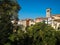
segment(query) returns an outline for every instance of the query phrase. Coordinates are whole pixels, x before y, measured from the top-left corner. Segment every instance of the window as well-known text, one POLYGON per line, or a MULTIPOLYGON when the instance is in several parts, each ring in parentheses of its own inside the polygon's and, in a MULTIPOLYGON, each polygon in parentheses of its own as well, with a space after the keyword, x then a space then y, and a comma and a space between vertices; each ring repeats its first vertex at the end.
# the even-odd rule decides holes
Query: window
POLYGON ((46 11, 49 12, 49 10, 46 11))

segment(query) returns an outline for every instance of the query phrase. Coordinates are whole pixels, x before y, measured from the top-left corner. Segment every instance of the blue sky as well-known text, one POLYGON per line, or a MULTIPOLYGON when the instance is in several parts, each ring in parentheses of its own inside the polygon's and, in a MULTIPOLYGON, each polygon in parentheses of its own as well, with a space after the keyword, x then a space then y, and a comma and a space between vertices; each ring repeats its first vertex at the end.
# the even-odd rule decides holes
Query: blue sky
POLYGON ((33 19, 39 17, 45 17, 46 15, 46 8, 51 8, 51 13, 54 14, 60 14, 60 0, 18 0, 18 3, 21 7, 21 9, 18 14, 19 15, 19 19, 21 19, 32 18, 33 19))

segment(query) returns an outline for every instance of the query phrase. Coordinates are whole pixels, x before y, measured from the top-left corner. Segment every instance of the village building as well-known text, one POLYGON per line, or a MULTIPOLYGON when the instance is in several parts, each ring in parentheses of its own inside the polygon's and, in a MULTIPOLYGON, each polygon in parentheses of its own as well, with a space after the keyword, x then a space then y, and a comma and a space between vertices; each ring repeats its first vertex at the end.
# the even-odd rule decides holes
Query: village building
MULTIPOLYGON (((45 21, 46 24, 51 25, 54 29, 59 30, 60 30, 60 14, 54 14, 56 15, 51 14, 51 10, 52 9, 48 8, 46 10, 46 17, 44 18, 39 18, 41 17, 34 19, 29 19, 19 20, 17 25, 23 25, 25 27, 23 29, 24 31, 27 26, 31 26, 39 22, 41 22, 45 21)), ((12 22, 13 24, 15 20, 13 20, 12 22)))
POLYGON ((49 9, 45 9, 47 10, 46 13, 46 19, 47 17, 46 22, 51 25, 54 29, 59 30, 60 30, 60 14, 59 14, 52 15, 51 13, 51 9, 47 8, 49 9))

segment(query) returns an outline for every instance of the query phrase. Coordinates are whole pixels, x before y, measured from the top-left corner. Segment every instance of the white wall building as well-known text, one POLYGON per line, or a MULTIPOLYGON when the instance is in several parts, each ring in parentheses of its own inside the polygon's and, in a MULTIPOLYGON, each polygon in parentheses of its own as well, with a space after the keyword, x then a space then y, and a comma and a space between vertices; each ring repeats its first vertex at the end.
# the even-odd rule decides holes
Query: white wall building
MULTIPOLYGON (((53 15, 51 15, 51 10, 52 9, 48 8, 46 10, 46 18, 37 18, 33 20, 34 19, 28 19, 20 20, 18 21, 18 25, 23 25, 24 27, 33 25, 36 23, 41 22, 45 20, 45 23, 51 25, 54 29, 58 30, 60 27, 60 14, 58 15, 59 14, 53 15)), ((10 22, 14 23, 16 21, 14 20, 10 22)), ((25 29, 26 28, 24 28, 24 29, 25 29)))
POLYGON ((51 14, 51 9, 49 8, 47 9, 46 10, 46 16, 47 20, 46 18, 45 23, 47 23, 51 25, 54 29, 59 30, 60 26, 60 14, 52 15, 51 14))

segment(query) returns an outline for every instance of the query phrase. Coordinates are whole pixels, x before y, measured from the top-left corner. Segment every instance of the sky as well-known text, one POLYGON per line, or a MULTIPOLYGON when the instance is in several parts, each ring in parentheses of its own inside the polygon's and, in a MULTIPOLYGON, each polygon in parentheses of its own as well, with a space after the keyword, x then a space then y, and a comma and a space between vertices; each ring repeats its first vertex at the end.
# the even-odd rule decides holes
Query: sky
POLYGON ((23 19, 30 18, 34 19, 38 17, 46 17, 46 10, 47 8, 51 8, 51 14, 60 14, 60 0, 18 0, 18 3, 21 7, 21 11, 20 9, 18 15, 19 19, 23 19))

